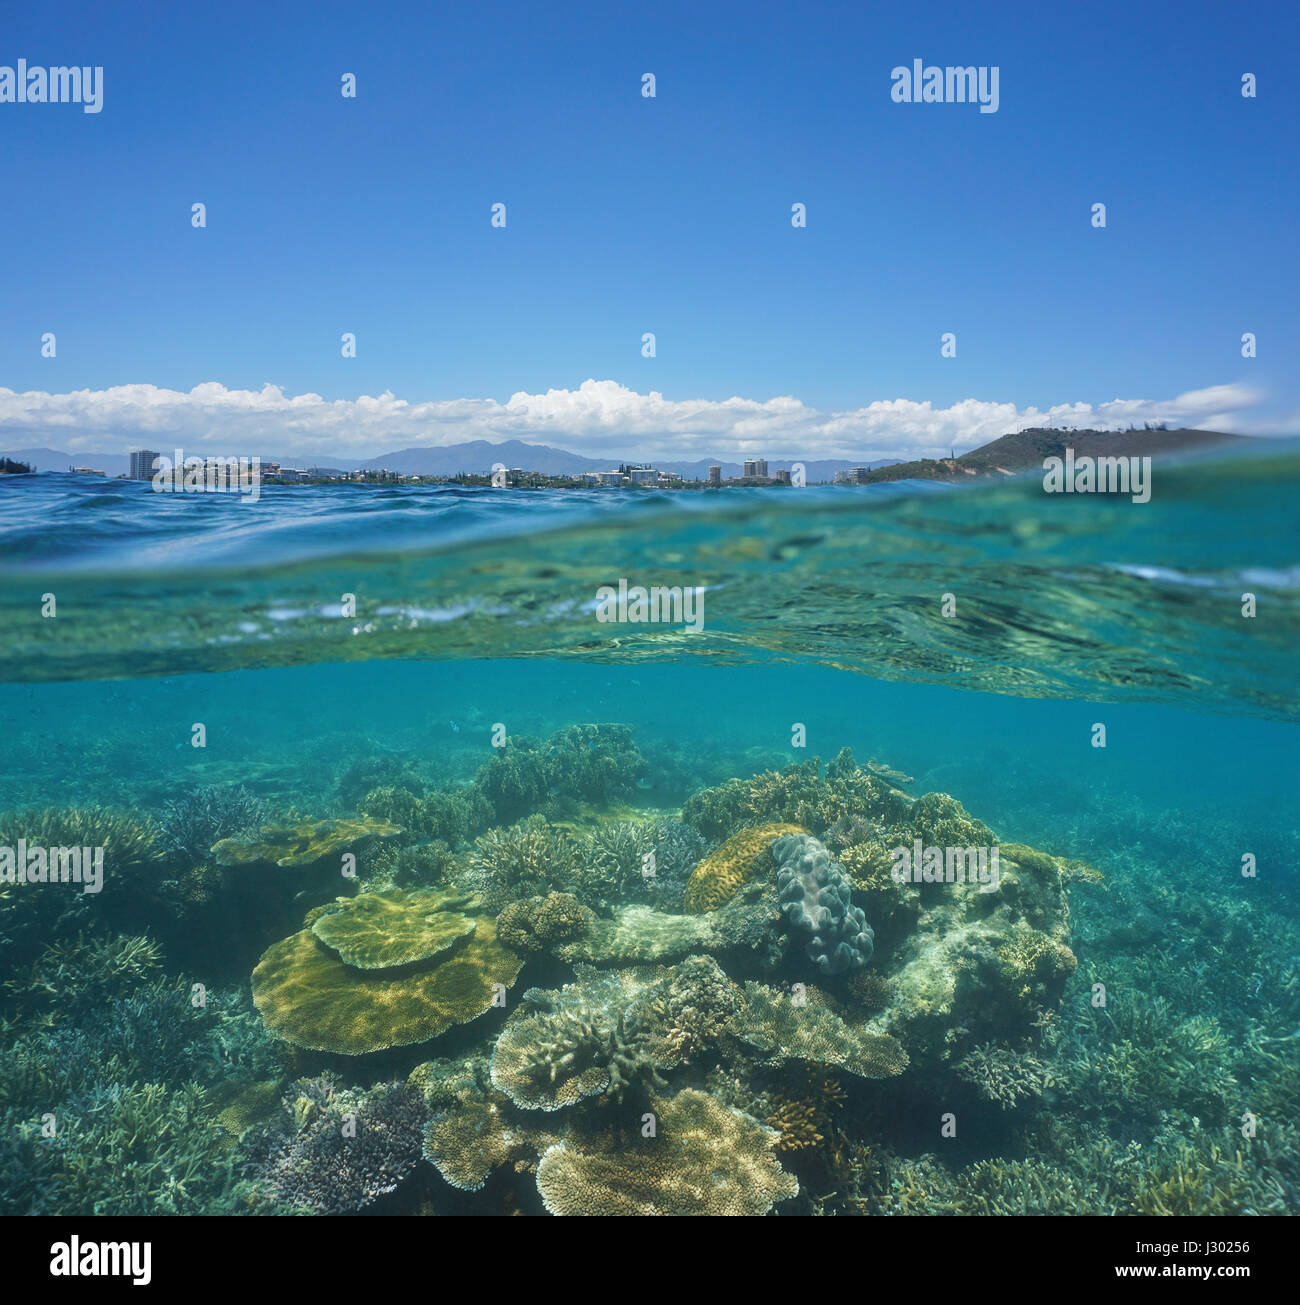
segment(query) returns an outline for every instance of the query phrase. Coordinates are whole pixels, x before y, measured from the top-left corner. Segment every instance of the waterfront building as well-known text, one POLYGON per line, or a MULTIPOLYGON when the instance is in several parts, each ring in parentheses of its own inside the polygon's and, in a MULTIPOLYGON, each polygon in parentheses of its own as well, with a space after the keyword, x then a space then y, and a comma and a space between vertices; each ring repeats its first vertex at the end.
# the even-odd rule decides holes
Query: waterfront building
POLYGON ((152 480, 155 470, 155 464, 160 455, 155 451, 144 449, 130 451, 129 478, 133 480, 152 480))

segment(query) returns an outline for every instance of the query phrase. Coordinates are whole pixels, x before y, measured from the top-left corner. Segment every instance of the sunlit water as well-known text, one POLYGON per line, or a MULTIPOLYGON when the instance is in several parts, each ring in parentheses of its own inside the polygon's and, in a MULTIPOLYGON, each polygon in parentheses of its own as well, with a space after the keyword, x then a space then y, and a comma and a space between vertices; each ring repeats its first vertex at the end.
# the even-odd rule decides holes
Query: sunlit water
MULTIPOLYGON (((386 758, 453 792, 492 757, 494 732, 542 738, 577 722, 629 725, 648 765, 617 814, 676 817, 689 794, 711 784, 850 750, 910 775, 909 793, 950 793, 999 835, 1095 866, 1110 886, 1071 891, 1072 947, 1079 960, 1061 1018, 1078 1021, 1094 964, 1110 964, 1120 989, 1140 953, 1164 957, 1156 993, 1174 1029, 1198 1013, 1222 1027, 1234 1049, 1203 1049, 1213 1102, 1156 1101, 1152 1118, 1107 1118, 1058 1087, 1021 1112, 975 1117, 956 1164, 1050 1161, 1026 1146, 1040 1112, 1078 1124, 1065 1150, 1141 1141, 1153 1159, 1138 1209, 1170 1200, 1159 1181, 1202 1127, 1231 1138, 1264 1075, 1273 1112, 1296 1091, 1300 1020, 1296 789, 1296 651, 1300 643, 1300 452, 1279 448, 1157 472, 1152 502, 1044 495, 1035 479, 999 484, 640 495, 368 486, 266 487, 256 505, 219 495, 153 495, 147 485, 57 476, 0 479, 0 733, 5 753, 3 811, 102 806, 152 818, 197 785, 243 786, 276 813, 320 820, 353 814, 338 785, 347 767, 386 758), (702 588, 702 628, 598 621, 598 590, 620 583, 702 588), (1173 900, 1167 933, 1138 945, 1119 936, 1135 914, 1157 920, 1173 900), (1212 959, 1226 946, 1261 949, 1224 967, 1212 959), (1225 909, 1254 924, 1228 942, 1225 909), (1243 852, 1258 856, 1259 875, 1241 876, 1243 852)), ((172 938, 163 974, 211 984, 256 1025, 245 979, 265 944, 301 926, 284 916, 255 921, 203 975, 172 938)), ((857 1171, 853 1181, 794 1155, 804 1194, 837 1213, 898 1209, 857 1171)), ((10 1055, 26 1055, 37 1016, 65 1028, 94 1025, 94 1001, 62 1016, 27 998, 13 949, 0 974, 10 985, 10 1055)), ((12 1089, 4 1126, 28 1128, 46 1103, 76 1133, 94 1113, 84 1092, 50 1103, 12 1089)), ((886 1134, 902 1191, 940 1147, 915 1119, 886 1134)), ((19 1172, 35 1152, 12 1155, 0 1200, 13 1208, 80 1208, 56 1183, 36 1198, 19 1172)), ((1260 1180, 1229 1207, 1292 1207, 1297 1177, 1260 1157, 1260 1180)), ((424 1169, 390 1201, 463 1202, 424 1169)), ((365 1086, 445 1051, 438 1042, 401 1066, 355 1063, 343 1076, 365 1086)), ((187 1073, 220 1103, 223 1077, 253 1074, 234 1060, 187 1073)), ((1126 1201, 1089 1188, 1083 1160, 1070 1178, 1080 1210, 1126 1201)), ((839 1126, 859 1144, 880 1130, 866 1106, 839 1126)), ((236 1181, 257 1184, 252 1160, 202 1206, 226 1209, 236 1181)), ((186 1208, 142 1181, 145 1194, 122 1208, 186 1208)), ((964 1178, 933 1201, 972 1202, 964 1178)), ((118 886, 109 870, 102 900, 108 918, 118 886)), ((255 1072, 288 1087, 290 1067, 255 1072)), ((478 1210, 504 1208, 489 1184, 478 1210)), ((108 1179, 95 1208, 116 1209, 108 1179)), ((114 1073, 131 1082, 130 1056, 114 1073)))

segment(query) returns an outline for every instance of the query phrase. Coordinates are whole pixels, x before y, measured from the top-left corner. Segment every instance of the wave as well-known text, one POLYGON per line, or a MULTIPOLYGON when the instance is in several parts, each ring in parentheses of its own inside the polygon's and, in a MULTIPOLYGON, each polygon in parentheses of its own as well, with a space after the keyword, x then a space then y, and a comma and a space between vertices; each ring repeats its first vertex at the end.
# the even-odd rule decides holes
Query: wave
POLYGON ((265 486, 256 505, 218 494, 155 495, 145 483, 48 476, 0 479, 1 678, 12 681, 118 678, 376 658, 544 657, 613 662, 691 658, 710 663, 806 662, 885 679, 927 681, 988 692, 1092 700, 1162 700, 1208 710, 1294 718, 1294 654, 1300 629, 1300 446, 1282 445, 1157 468, 1151 502, 1096 495, 1046 495, 1037 476, 959 486, 906 482, 872 486, 636 494, 613 491, 504 491, 447 486, 265 486), (703 593, 703 628, 693 634, 680 623, 599 621, 597 593, 620 582, 703 593), (55 615, 41 615, 43 594, 54 595, 55 615), (1256 616, 1242 615, 1247 592, 1255 596, 1256 616))

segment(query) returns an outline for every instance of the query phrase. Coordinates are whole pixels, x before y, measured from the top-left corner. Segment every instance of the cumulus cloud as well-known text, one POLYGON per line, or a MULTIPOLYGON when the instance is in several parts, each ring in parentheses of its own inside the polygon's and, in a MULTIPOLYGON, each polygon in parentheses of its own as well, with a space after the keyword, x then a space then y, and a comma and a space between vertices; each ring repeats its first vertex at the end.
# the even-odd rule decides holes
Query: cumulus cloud
POLYGON ((933 456, 975 447, 1010 431, 1043 424, 1116 429, 1147 421, 1248 433, 1251 429, 1250 411, 1262 397, 1244 385, 1221 385, 1164 399, 1117 399, 1100 403, 1063 403, 1044 409, 968 398, 941 409, 924 400, 890 399, 843 411, 820 411, 791 396, 756 399, 668 399, 658 392, 642 394, 613 381, 588 379, 576 389, 552 389, 543 394, 514 393, 506 402, 471 398, 410 402, 391 393, 330 401, 314 393, 288 395, 270 383, 259 390, 232 390, 217 382, 200 384, 187 393, 141 384, 57 394, 0 388, 0 447, 54 446, 73 452, 121 452, 140 445, 226 453, 317 454, 361 459, 408 447, 513 439, 548 444, 591 456, 653 457, 662 460, 764 456, 873 458, 933 456))

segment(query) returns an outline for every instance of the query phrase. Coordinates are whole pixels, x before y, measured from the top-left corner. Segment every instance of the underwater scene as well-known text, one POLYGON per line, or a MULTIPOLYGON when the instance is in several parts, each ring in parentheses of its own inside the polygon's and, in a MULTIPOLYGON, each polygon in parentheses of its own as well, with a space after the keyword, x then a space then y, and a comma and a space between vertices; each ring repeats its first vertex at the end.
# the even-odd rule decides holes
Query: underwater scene
POLYGON ((264 486, 256 510, 233 495, 154 495, 148 483, 59 475, 0 478, 0 739, 0 1210, 18 1214, 861 1215, 1294 1215, 1300 1202, 1300 837, 1295 653, 1300 644, 1300 448, 1271 441, 1265 450, 1169 465, 1152 501, 1044 495, 1036 479, 668 494, 370 484, 264 486))

